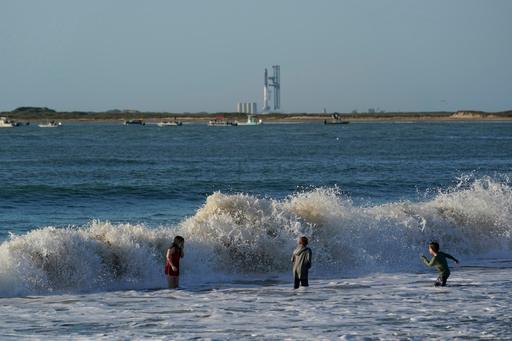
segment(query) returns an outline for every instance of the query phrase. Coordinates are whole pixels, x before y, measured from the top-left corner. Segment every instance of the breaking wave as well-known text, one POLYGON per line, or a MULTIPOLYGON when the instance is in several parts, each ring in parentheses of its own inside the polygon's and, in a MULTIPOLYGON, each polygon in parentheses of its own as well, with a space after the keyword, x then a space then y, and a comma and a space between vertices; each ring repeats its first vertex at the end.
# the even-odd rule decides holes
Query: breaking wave
POLYGON ((457 186, 437 193, 422 201, 400 201, 377 205, 356 205, 337 188, 320 188, 294 194, 284 199, 261 198, 250 195, 213 193, 196 213, 175 226, 149 228, 141 224, 115 224, 95 220, 85 226, 62 228, 47 227, 35 230, 23 235, 13 235, 0 245, 0 296, 127 289, 160 288, 165 286, 163 271, 164 253, 175 234, 182 234, 186 240, 186 256, 183 260, 182 283, 190 285, 218 280, 223 276, 281 273, 288 271, 290 266, 290 256, 299 235, 308 235, 314 254, 313 272, 318 276, 334 276, 361 272, 414 270, 420 267, 418 255, 425 252, 426 244, 433 239, 440 240, 442 248, 463 259, 492 254, 509 254, 512 249, 512 189, 508 180, 485 179, 463 179, 457 186))

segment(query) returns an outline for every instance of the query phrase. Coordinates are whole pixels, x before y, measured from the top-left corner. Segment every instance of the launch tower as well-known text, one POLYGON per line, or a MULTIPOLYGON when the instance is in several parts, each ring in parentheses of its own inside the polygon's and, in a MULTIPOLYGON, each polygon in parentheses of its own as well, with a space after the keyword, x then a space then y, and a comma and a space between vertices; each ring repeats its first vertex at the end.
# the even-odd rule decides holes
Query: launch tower
POLYGON ((280 112, 281 108, 280 103, 280 65, 273 65, 272 67, 273 71, 273 75, 269 77, 268 75, 268 71, 265 67, 264 78, 263 106, 263 113, 276 112, 280 112), (273 101, 273 105, 271 108, 269 104, 272 97, 273 101), (273 97, 272 92, 270 88, 273 88, 273 97))

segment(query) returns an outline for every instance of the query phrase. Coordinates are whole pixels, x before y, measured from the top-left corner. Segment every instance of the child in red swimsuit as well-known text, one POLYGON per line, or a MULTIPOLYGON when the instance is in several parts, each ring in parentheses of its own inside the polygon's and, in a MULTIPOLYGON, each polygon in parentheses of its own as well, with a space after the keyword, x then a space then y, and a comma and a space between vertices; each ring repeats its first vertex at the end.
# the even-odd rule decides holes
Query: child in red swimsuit
POLYGON ((179 266, 180 258, 184 258, 184 238, 180 236, 176 236, 172 245, 168 249, 166 255, 165 274, 167 275, 168 285, 169 288, 177 288, 179 285, 179 266))

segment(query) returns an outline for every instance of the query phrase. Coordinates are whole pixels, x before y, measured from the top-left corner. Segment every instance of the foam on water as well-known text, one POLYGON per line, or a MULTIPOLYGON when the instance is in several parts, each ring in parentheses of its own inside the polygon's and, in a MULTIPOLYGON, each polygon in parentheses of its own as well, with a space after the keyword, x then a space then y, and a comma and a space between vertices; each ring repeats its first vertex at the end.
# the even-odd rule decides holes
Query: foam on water
POLYGON ((319 277, 380 271, 397 271, 418 269, 421 265, 418 260, 419 253, 424 253, 426 243, 432 239, 440 240, 443 248, 460 257, 470 258, 495 253, 509 256, 512 249, 512 189, 507 179, 482 178, 474 180, 466 179, 453 188, 439 192, 430 199, 418 202, 402 201, 378 205, 356 205, 336 188, 319 188, 295 194, 281 200, 256 197, 252 195, 213 193, 197 212, 177 225, 153 229, 140 224, 114 224, 94 220, 86 226, 62 228, 47 227, 32 231, 24 235, 14 235, 0 245, 0 296, 12 296, 58 292, 84 292, 123 289, 159 288, 166 286, 162 272, 165 251, 175 234, 182 234, 186 240, 186 256, 183 260, 183 283, 189 285, 220 281, 224 278, 234 276, 283 273, 289 270, 291 252, 295 246, 297 237, 304 234, 310 237, 314 255, 314 274, 319 277))
POLYGON ((255 283, 244 285, 222 285, 199 290, 136 290, 93 293, 85 295, 72 294, 29 297, 3 298, 0 307, 0 339, 5 340, 27 338, 59 340, 80 339, 103 340, 152 339, 192 340, 326 340, 343 339, 354 340, 377 339, 450 339, 455 338, 472 339, 509 340, 512 330, 512 307, 510 269, 490 268, 463 268, 453 272, 448 288, 436 288, 432 286, 432 274, 392 273, 372 274, 355 278, 335 279, 315 279, 310 282, 311 287, 292 290, 289 284, 259 285, 255 283))

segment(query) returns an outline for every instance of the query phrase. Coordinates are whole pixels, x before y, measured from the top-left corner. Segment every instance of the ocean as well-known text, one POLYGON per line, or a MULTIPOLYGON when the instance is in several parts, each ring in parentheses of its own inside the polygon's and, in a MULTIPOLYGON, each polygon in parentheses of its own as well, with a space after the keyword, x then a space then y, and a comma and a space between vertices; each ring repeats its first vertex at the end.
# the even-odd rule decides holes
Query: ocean
POLYGON ((117 123, 65 123, 62 127, 42 129, 34 125, 0 130, 0 338, 73 339, 293 339, 398 339, 457 338, 508 339, 512 336, 512 175, 512 122, 365 122, 334 126, 319 123, 265 124, 259 126, 209 127, 204 124, 186 124, 180 127, 127 126, 117 123), (435 270, 426 267, 419 258, 431 240, 440 241, 441 249, 461 259, 461 267, 454 266, 446 288, 434 288, 435 270), (290 256, 300 235, 308 235, 314 255, 309 288, 292 289, 290 256), (163 272, 165 251, 176 234, 186 237, 180 290, 167 290, 163 272))

